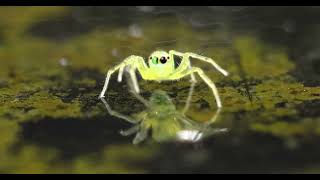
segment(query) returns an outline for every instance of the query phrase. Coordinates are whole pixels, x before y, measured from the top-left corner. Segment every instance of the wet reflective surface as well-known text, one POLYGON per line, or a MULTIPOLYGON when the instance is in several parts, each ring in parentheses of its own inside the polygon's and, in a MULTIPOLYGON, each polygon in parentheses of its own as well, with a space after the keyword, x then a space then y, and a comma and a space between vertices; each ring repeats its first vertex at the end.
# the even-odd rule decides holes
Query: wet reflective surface
POLYGON ((212 118, 204 122, 199 122, 188 118, 185 114, 190 105, 188 100, 183 111, 179 112, 165 91, 156 90, 151 96, 149 101, 144 99, 143 97, 138 94, 134 92, 134 95, 146 106, 146 110, 135 114, 133 117, 131 117, 124 115, 112 110, 106 99, 102 97, 101 101, 105 104, 106 108, 110 114, 121 119, 123 119, 128 122, 134 124, 134 126, 124 131, 119 132, 124 136, 128 136, 134 134, 136 134, 133 140, 133 144, 138 144, 145 140, 150 134, 154 140, 159 142, 174 141, 178 141, 189 142, 194 143, 201 140, 206 137, 220 132, 225 132, 228 130, 224 128, 219 129, 217 128, 215 129, 210 126, 217 120, 220 113, 221 108, 217 109, 212 118))
POLYGON ((0 8, 0 157, 0 172, 5 173, 318 173, 320 160, 319 152, 320 120, 320 66, 318 42, 320 35, 318 19, 320 11, 318 7, 213 7, 4 7, 0 8), (217 111, 215 99, 207 85, 198 77, 192 95, 189 99, 191 85, 189 78, 164 82, 145 81, 138 75, 141 92, 140 97, 130 92, 130 88, 126 82, 117 83, 117 75, 112 76, 104 102, 98 99, 108 70, 130 55, 138 55, 146 58, 157 49, 197 53, 212 58, 231 74, 227 78, 205 63, 192 59, 192 65, 201 68, 217 85, 223 106, 222 111, 217 111), (188 110, 184 113, 186 104, 188 110))

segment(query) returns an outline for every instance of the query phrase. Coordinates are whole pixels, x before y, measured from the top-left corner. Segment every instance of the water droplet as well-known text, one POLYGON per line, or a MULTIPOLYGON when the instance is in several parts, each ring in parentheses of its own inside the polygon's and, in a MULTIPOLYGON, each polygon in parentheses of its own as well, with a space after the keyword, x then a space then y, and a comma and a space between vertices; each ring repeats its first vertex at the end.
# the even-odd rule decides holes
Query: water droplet
POLYGON ((112 56, 117 57, 119 56, 119 53, 117 48, 113 48, 111 51, 112 56))
POLYGON ((143 32, 141 27, 140 26, 136 24, 133 24, 129 26, 129 35, 132 37, 137 38, 141 38, 143 36, 143 32))
POLYGON ((68 60, 65 58, 61 58, 59 61, 59 63, 60 65, 65 67, 69 65, 70 64, 68 60))

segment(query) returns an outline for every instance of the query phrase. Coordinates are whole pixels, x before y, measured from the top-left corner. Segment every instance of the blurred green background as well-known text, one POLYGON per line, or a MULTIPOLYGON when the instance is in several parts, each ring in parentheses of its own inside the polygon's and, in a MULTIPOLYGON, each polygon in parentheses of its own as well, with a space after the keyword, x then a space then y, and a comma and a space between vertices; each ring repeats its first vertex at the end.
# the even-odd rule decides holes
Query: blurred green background
MULTIPOLYGON (((320 173, 319 137, 320 133, 320 48, 319 7, 120 7, 0 7, 0 173, 7 173, 249 173, 320 173), (228 129, 227 133, 212 136, 196 143, 169 142, 159 143, 150 137, 143 144, 132 145, 132 137, 123 137, 118 132, 131 126, 123 120, 110 115, 102 103, 97 98, 102 88, 107 70, 120 62, 129 55, 139 55, 147 58, 151 52, 158 49, 198 53, 215 59, 218 64, 232 74, 227 78, 218 73, 211 67, 202 63, 192 63, 204 70, 208 76, 216 82, 224 107, 214 127, 228 129)), ((108 101, 114 110, 129 115, 145 111, 145 107, 133 96, 129 95, 126 83, 118 83, 113 77, 107 96, 108 101)), ((149 98, 156 89, 165 90, 179 110, 185 104, 190 84, 187 78, 180 81, 161 83, 139 80, 143 97, 149 98)), ((198 78, 188 116, 199 122, 208 120, 215 112, 215 101, 209 88, 198 78)), ((170 128, 170 123, 163 125, 170 128)))

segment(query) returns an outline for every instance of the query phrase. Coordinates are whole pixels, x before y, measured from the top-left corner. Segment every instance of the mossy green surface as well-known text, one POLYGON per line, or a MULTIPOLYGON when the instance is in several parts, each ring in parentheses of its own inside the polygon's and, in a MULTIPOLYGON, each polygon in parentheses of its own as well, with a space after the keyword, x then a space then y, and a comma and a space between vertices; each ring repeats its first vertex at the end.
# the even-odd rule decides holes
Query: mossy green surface
MULTIPOLYGON (((98 26, 90 31, 63 42, 53 42, 48 39, 35 36, 29 31, 32 26, 40 21, 58 18, 63 18, 69 14, 71 8, 63 7, 5 7, 0 9, 0 63, 0 172, 7 173, 120 173, 153 172, 147 165, 166 150, 161 145, 153 142, 140 146, 132 146, 130 137, 117 143, 109 140, 121 134, 114 133, 98 151, 79 154, 67 161, 62 157, 63 150, 57 146, 48 146, 36 141, 26 141, 24 135, 24 124, 35 123, 49 119, 53 121, 66 121, 70 119, 89 122, 93 119, 103 119, 107 121, 123 121, 120 119, 110 117, 102 104, 97 98, 103 84, 106 71, 127 56, 133 54, 146 56, 156 49, 190 51, 197 53, 203 44, 222 40, 229 35, 223 32, 209 32, 196 30, 178 19, 160 18, 154 21, 146 21, 141 24, 143 31, 143 37, 131 37, 126 27, 98 26), (175 41, 161 48, 159 43, 173 39, 175 41)), ((290 58, 284 48, 271 45, 254 36, 238 34, 232 38, 229 46, 210 46, 202 50, 202 54, 214 58, 217 63, 232 74, 225 78, 211 67, 195 60, 192 64, 201 67, 217 85, 224 107, 216 126, 226 127, 233 132, 233 136, 242 137, 243 134, 252 133, 269 136, 285 142, 293 139, 309 143, 320 136, 320 114, 315 112, 318 107, 313 105, 320 101, 320 87, 307 87, 288 73, 295 69, 295 60, 290 58), (309 106, 311 112, 304 113, 309 106)), ((197 77, 198 81, 192 99, 192 105, 188 115, 199 121, 209 120, 216 105, 215 100, 209 88, 197 77)), ((147 96, 157 89, 165 90, 172 98, 178 109, 182 108, 187 97, 190 83, 187 78, 180 81, 160 83, 140 80, 143 95, 147 96)), ((106 98, 111 100, 115 109, 120 109, 122 113, 132 114, 142 112, 141 107, 133 97, 129 97, 125 83, 118 83, 113 80, 106 98)), ((113 128, 118 127, 118 122, 110 122, 113 128)), ((59 137, 59 128, 55 134, 59 137)), ((45 134, 46 130, 38 130, 45 134)), ((111 127, 105 126, 106 131, 111 127)), ((78 133, 76 129, 69 129, 78 133)), ((64 141, 62 136, 59 140, 64 141)))

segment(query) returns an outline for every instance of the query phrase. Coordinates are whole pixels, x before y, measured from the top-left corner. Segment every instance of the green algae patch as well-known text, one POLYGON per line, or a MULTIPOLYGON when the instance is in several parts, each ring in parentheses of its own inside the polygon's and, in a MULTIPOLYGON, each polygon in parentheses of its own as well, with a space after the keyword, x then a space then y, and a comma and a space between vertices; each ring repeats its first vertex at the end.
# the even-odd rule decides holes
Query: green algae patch
POLYGON ((61 16, 65 13, 67 8, 65 7, 1 7, 0 12, 0 23, 1 21, 0 25, 4 29, 1 31, 5 34, 4 37, 9 40, 18 38, 22 35, 24 35, 24 32, 31 26, 36 22, 44 20, 49 17, 57 17, 61 16))
POLYGON ((147 173, 143 168, 139 168, 139 164, 137 167, 135 164, 143 159, 148 159, 152 158, 152 154, 156 151, 155 147, 151 148, 147 148, 143 147, 141 148, 130 145, 112 145, 105 148, 101 154, 93 154, 85 156, 79 158, 73 162, 74 169, 71 171, 74 173, 99 173, 97 174, 104 173, 147 173))
POLYGON ((40 119, 44 117, 56 117, 54 118, 63 117, 79 117, 80 111, 80 106, 78 102, 72 103, 63 103, 61 99, 51 96, 44 92, 36 93, 27 99, 23 100, 19 99, 15 99, 5 103, 5 107, 0 110, 2 119, 6 120, 7 119, 18 121, 23 121, 40 119))
POLYGON ((274 136, 278 136, 285 139, 286 138, 300 138, 304 137, 305 138, 309 138, 313 136, 319 136, 319 123, 320 123, 319 119, 304 118, 298 122, 291 122, 281 121, 281 119, 275 122, 266 124, 257 123, 253 123, 251 126, 253 130, 260 132, 273 134, 274 136))
POLYGON ((246 77, 256 77, 254 78, 272 77, 284 74, 288 72, 294 68, 294 64, 289 60, 288 56, 284 50, 280 47, 273 47, 270 45, 266 45, 261 43, 256 39, 252 37, 241 37, 236 39, 234 45, 235 50, 237 51, 240 59, 240 65, 246 77))

